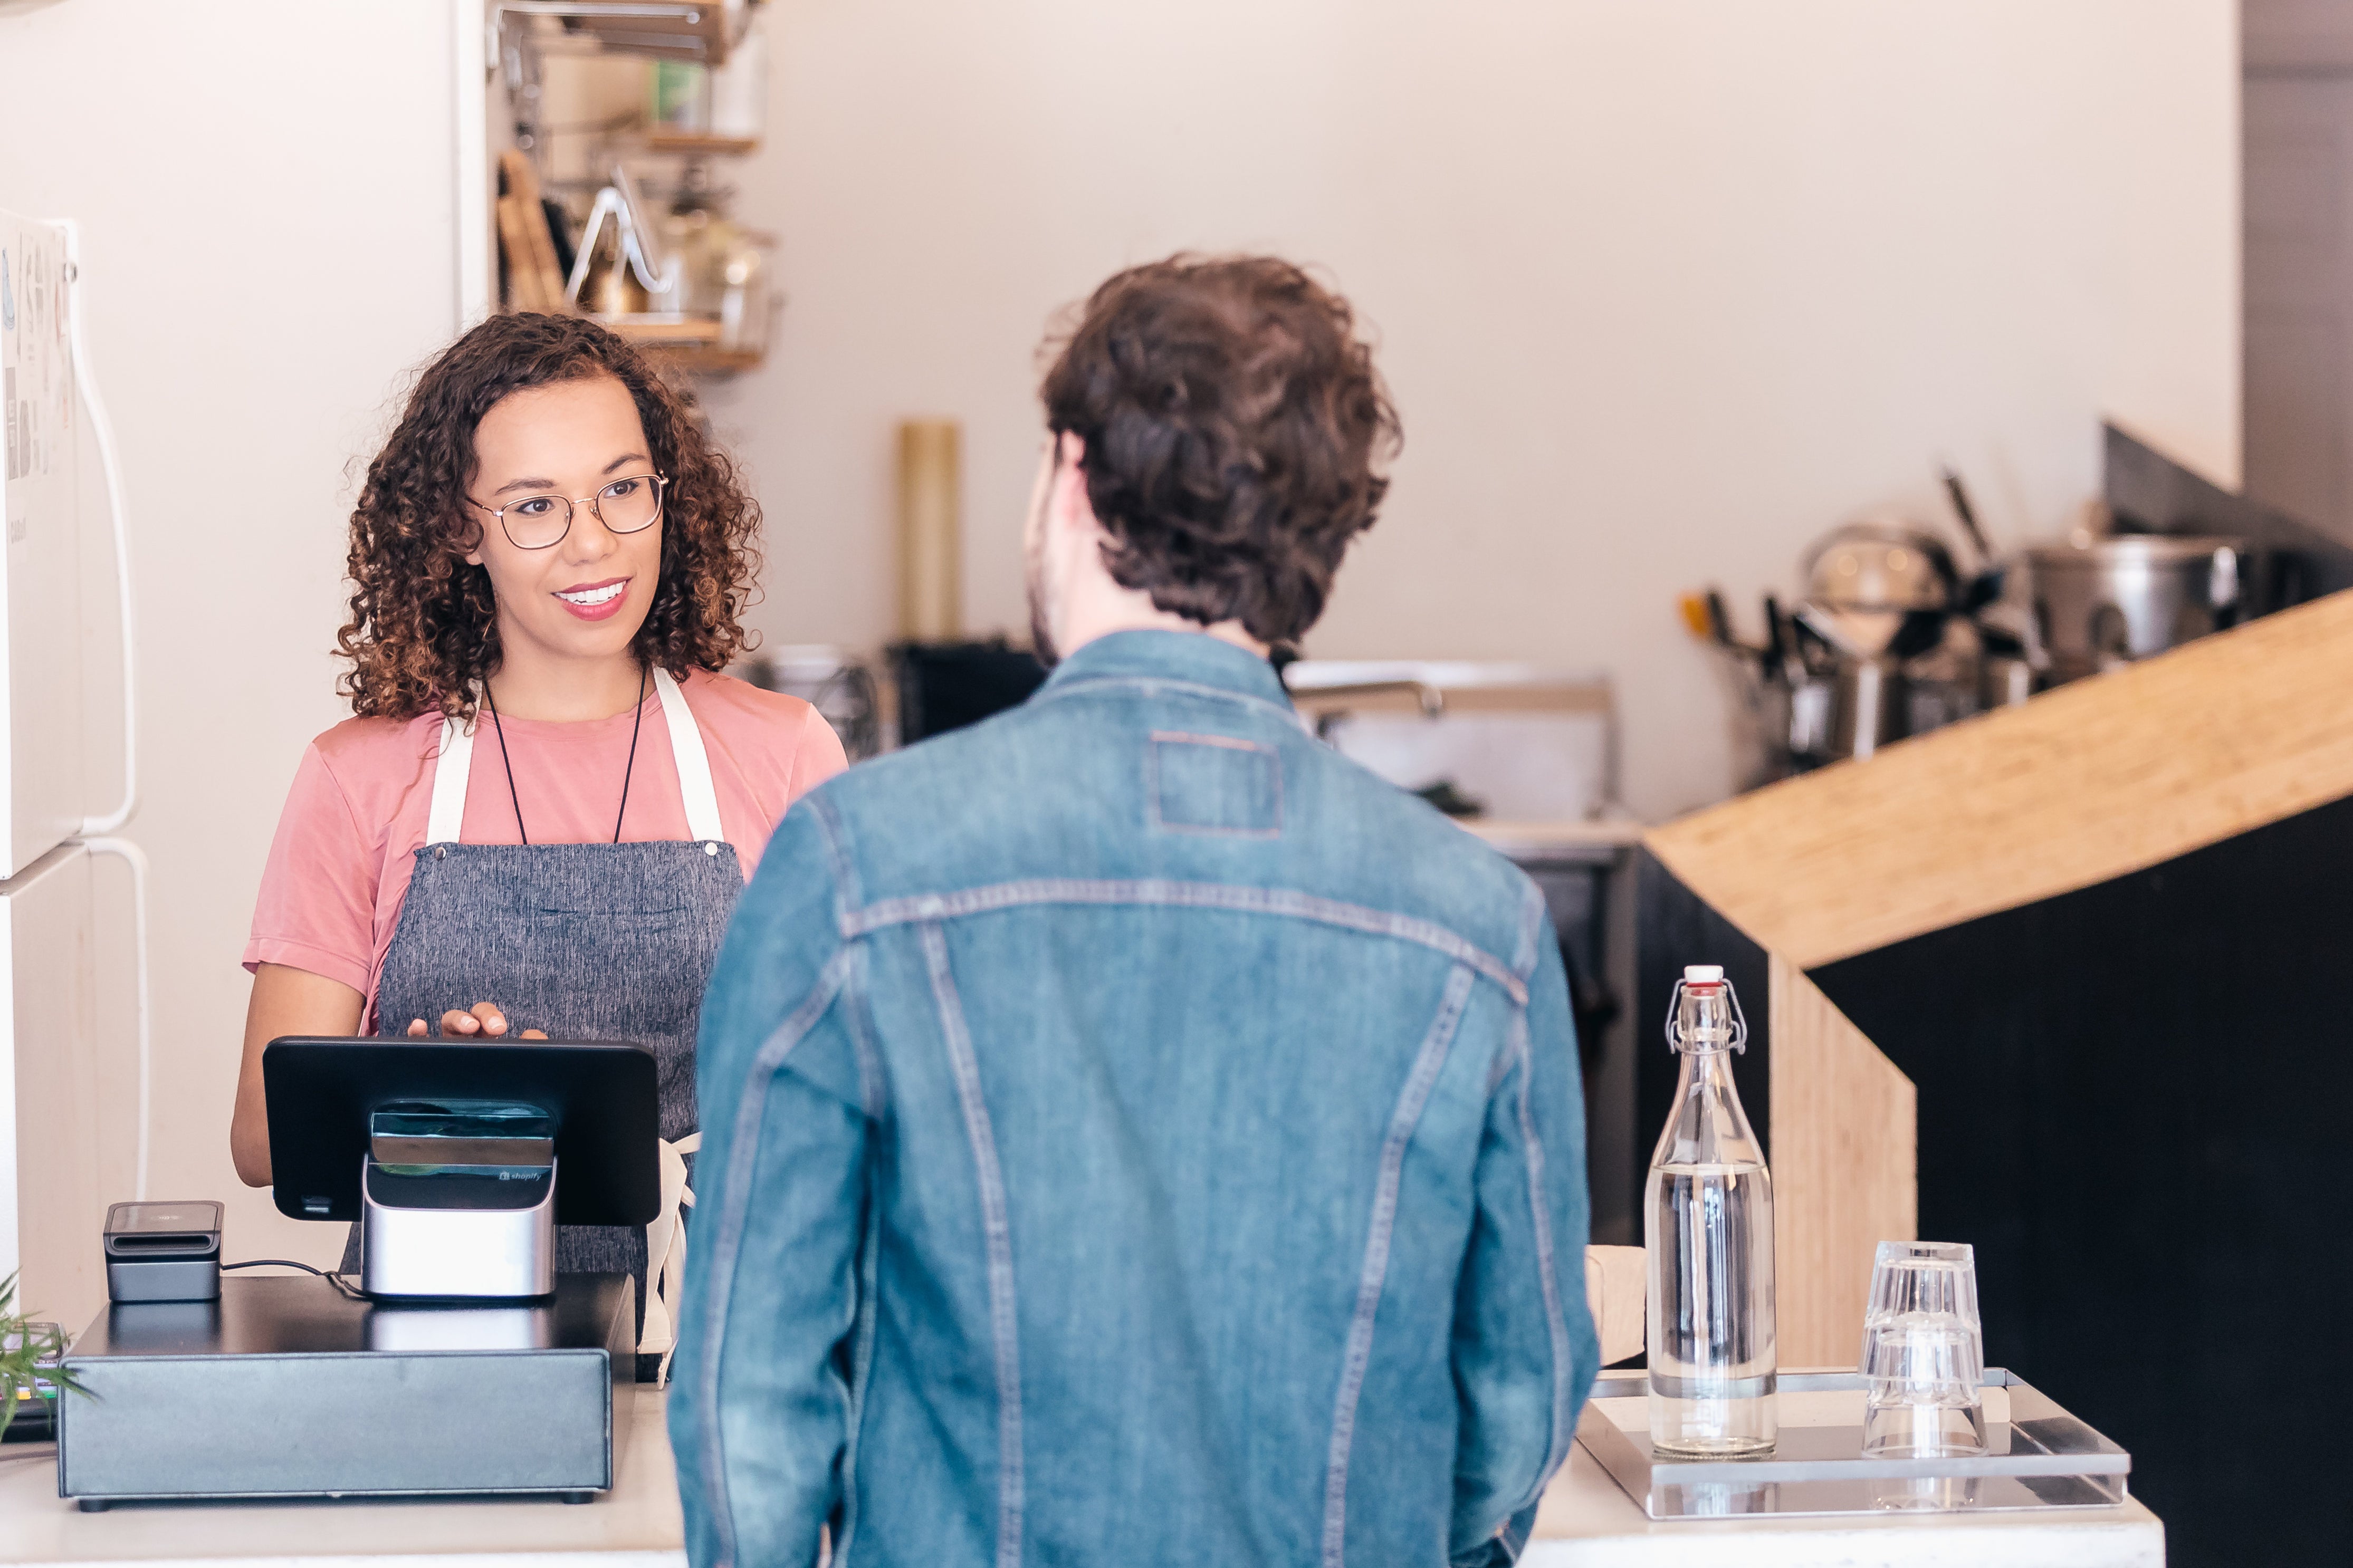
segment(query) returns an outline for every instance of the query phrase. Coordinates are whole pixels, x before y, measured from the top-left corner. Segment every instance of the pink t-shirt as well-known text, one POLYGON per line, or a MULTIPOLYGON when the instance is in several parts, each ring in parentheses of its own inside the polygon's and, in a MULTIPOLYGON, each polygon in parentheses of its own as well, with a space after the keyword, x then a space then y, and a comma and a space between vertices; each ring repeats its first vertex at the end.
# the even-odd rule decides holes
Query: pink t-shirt
MULTIPOLYGON (((355 717, 314 739, 301 763, 265 868, 244 965, 284 964, 348 984, 366 996, 372 1016, 377 976, 399 918, 417 850, 425 841, 442 718, 431 713, 408 721, 355 717)), ((531 843, 610 842, 629 770, 623 841, 685 839, 689 831, 667 724, 657 694, 646 697, 633 769, 628 762, 635 710, 587 723, 502 720, 514 790, 486 710, 476 730, 460 838, 467 843, 516 845, 518 800, 531 843)), ((749 879, 777 822, 796 798, 848 765, 840 742, 810 703, 698 670, 679 684, 702 737, 724 832, 749 879)))

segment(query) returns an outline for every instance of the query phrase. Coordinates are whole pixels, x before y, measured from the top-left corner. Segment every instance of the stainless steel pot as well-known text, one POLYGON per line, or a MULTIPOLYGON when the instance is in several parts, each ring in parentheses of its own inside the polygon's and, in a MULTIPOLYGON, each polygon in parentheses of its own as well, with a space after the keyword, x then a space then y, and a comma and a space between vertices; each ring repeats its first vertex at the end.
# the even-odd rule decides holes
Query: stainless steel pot
POLYGON ((2039 547, 2027 551, 2038 628, 2050 659, 2049 680, 2061 683, 2147 658, 2236 623, 2246 605, 2247 544, 2235 538, 2117 534, 2078 544, 2039 547))

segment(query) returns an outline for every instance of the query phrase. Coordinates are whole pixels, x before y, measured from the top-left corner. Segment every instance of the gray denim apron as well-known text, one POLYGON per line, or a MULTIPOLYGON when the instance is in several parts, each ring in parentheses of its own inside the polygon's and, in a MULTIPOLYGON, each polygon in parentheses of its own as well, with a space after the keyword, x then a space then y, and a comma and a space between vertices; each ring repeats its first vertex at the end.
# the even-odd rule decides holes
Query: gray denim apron
MULTIPOLYGON (((590 844, 468 845, 459 841, 474 739, 470 727, 445 723, 425 845, 418 848, 399 921, 382 965, 375 1010, 381 1036, 400 1036, 419 1017, 437 1032, 443 1013, 490 1000, 506 1014, 510 1039, 533 1027, 556 1039, 638 1041, 651 1046, 657 1058, 665 1213, 652 1228, 664 1244, 680 1234, 676 1209, 686 1167, 670 1145, 697 1142, 693 1043, 702 997, 744 879, 737 855, 723 835, 701 731, 674 680, 659 668, 651 673, 670 733, 690 836, 687 840, 590 844)), ((640 1332, 647 1330, 649 1232, 634 1226, 559 1226, 554 1258, 557 1272, 630 1272, 637 1283, 640 1332)), ((657 1355, 669 1351, 674 1311, 660 1311, 640 1351, 657 1355)), ((344 1271, 359 1267, 357 1226, 345 1250, 344 1271)))

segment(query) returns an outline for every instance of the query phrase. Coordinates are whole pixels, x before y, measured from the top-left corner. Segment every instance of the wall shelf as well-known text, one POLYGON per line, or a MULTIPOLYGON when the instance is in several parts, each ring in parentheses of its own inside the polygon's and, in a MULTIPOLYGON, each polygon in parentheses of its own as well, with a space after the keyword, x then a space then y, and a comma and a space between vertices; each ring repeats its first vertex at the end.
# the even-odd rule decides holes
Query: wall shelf
POLYGON ((647 151, 658 153, 698 155, 743 156, 758 152, 759 139, 658 128, 649 129, 644 135, 647 151))
POLYGON ((691 374, 704 375, 724 376, 756 369, 764 363, 765 355, 761 351, 720 348, 715 345, 683 345, 673 343, 656 343, 646 345, 664 363, 691 374))

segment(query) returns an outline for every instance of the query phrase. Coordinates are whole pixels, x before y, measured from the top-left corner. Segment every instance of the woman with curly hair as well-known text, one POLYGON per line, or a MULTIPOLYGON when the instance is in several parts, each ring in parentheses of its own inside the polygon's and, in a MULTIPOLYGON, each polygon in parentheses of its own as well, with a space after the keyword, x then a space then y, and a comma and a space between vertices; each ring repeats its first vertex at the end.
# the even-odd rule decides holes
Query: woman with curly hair
MULTIPOLYGON (((732 467, 634 348, 597 325, 574 317, 496 316, 464 334, 424 372, 365 482, 350 523, 350 618, 338 636, 354 717, 316 738, 302 759, 267 864, 245 963, 254 977, 231 1139, 237 1170, 251 1184, 271 1180, 260 1053, 278 1036, 380 1034, 632 1039, 656 1049, 663 1140, 683 1142, 696 1129, 692 1047, 700 999, 729 915, 773 829, 793 799, 846 765, 839 742, 810 705, 719 673, 746 640, 739 619, 757 566, 758 511, 732 467)), ((646 1277, 646 1233, 568 1226, 558 1237, 558 1270, 619 1270, 646 1277)))

